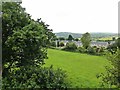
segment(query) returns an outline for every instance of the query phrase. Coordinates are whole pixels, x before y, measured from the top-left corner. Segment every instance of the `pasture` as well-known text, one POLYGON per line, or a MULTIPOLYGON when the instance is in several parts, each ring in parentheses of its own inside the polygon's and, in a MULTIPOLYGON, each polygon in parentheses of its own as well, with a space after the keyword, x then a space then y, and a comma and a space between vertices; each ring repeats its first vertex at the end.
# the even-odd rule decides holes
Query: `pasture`
POLYGON ((103 37, 98 39, 99 40, 105 41, 106 40, 114 40, 111 38, 115 37, 117 39, 119 37, 115 36, 111 36, 107 37, 103 37))
POLYGON ((109 65, 109 64, 106 58, 102 56, 96 56, 84 54, 79 53, 69 52, 58 50, 52 49, 48 49, 48 58, 49 59, 45 60, 45 65, 43 66, 48 67, 52 64, 55 69, 58 68, 60 68, 66 71, 67 75, 68 75, 67 79, 70 83, 71 82, 72 87, 88 87, 92 88, 99 87, 100 78, 99 80, 98 78, 97 80, 96 75, 100 73, 105 72, 105 70, 104 66, 109 65))

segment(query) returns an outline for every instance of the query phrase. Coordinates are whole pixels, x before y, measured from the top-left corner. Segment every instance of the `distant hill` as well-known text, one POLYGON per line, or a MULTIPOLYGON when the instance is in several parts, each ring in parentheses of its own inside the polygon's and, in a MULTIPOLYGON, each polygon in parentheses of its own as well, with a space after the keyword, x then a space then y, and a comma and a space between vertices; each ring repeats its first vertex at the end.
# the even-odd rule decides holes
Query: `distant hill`
POLYGON ((58 37, 62 37, 66 38, 70 35, 71 35, 75 38, 79 38, 83 35, 79 33, 77 33, 65 32, 58 32, 60 33, 56 33, 54 34, 58 37))
MULTIPOLYGON (((69 34, 70 35, 71 35, 75 38, 81 38, 82 37, 82 33, 78 33, 64 32, 59 32, 54 34, 58 37, 62 37, 67 38, 69 34)), ((110 37, 117 36, 117 33, 105 33, 93 32, 95 33, 90 33, 92 38, 97 38, 110 37)))

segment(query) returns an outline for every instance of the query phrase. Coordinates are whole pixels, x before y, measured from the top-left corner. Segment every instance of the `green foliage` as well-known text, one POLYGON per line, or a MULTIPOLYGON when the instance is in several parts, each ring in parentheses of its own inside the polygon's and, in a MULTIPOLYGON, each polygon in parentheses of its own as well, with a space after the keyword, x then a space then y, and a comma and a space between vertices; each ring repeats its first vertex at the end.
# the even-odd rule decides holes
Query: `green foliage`
POLYGON ((60 37, 57 39, 61 40, 65 40, 65 38, 64 37, 60 37))
POLYGON ((55 39, 55 35, 51 32, 53 31, 49 29, 48 28, 49 25, 45 24, 41 19, 39 19, 36 21, 35 21, 31 19, 29 14, 25 13, 25 9, 22 8, 20 4, 21 3, 17 3, 5 2, 7 3, 3 3, 3 20, 2 24, 3 28, 3 34, 2 32, 3 37, 2 42, 3 50, 2 48, 3 62, 2 72, 3 84, 3 88, 61 88, 65 87, 64 78, 65 80, 66 74, 61 69, 53 70, 53 68, 52 67, 48 68, 40 68, 37 66, 42 66, 40 65, 44 64, 44 59, 48 58, 47 57, 47 47, 51 44, 49 43, 55 39))
POLYGON ((73 41, 71 40, 75 40, 74 39, 72 35, 69 35, 68 38, 68 40, 73 41))
POLYGON ((110 51, 112 53, 116 52, 118 47, 120 50, 120 38, 119 38, 115 41, 116 42, 112 44, 107 47, 108 51, 110 51))
POLYGON ((9 37, 5 44, 9 46, 10 48, 11 46, 12 52, 15 55, 12 58, 14 59, 11 61, 15 62, 13 61, 18 61, 18 63, 16 63, 20 66, 23 66, 27 64, 38 64, 44 61, 43 60, 45 57, 46 59, 46 50, 45 48, 47 44, 47 40, 48 36, 45 34, 44 33, 44 28, 37 23, 33 23, 29 24, 28 26, 26 26, 21 30, 14 30, 14 34, 13 32, 12 36, 9 37))
POLYGON ((73 42, 68 42, 63 50, 71 51, 75 51, 77 49, 77 45, 73 42))
POLYGON ((44 59, 47 58, 47 53, 46 49, 49 45, 51 40, 53 39, 54 35, 53 33, 52 35, 52 30, 48 29, 48 26, 50 26, 46 24, 40 19, 39 19, 36 21, 32 20, 29 14, 25 13, 25 9, 21 7, 20 3, 10 2, 5 2, 7 3, 3 3, 2 7, 3 13, 2 22, 3 30, 2 37, 2 42, 3 50, 2 48, 3 62, 3 76, 9 75, 9 69, 14 66, 13 65, 17 67, 29 65, 36 65, 43 64, 44 59))
POLYGON ((110 45, 107 47, 107 50, 113 53, 116 52, 117 48, 117 47, 116 43, 114 43, 110 45))
POLYGON ((51 42, 51 46, 56 47, 56 43, 57 42, 53 41, 51 42))
POLYGON ((81 40, 83 46, 86 50, 90 45, 91 41, 91 37, 90 33, 86 32, 88 33, 83 34, 81 40))
POLYGON ((98 78, 102 78, 101 86, 102 84, 103 88, 106 84, 107 85, 111 88, 111 87, 115 87, 120 88, 120 51, 118 48, 117 51, 113 54, 109 52, 107 57, 108 57, 109 62, 110 60, 111 67, 107 66, 105 67, 106 71, 106 73, 102 73, 97 76, 98 78))
POLYGON ((101 47, 99 53, 103 55, 106 55, 107 49, 105 47, 101 47))
POLYGON ((51 66, 47 68, 40 67, 36 67, 30 66, 31 67, 23 68, 25 67, 19 68, 17 69, 19 70, 15 70, 15 67, 14 70, 12 70, 9 77, 5 78, 3 78, 3 89, 7 89, 18 88, 24 89, 25 88, 32 88, 30 89, 35 88, 54 88, 58 89, 62 88, 66 88, 67 82, 66 84, 66 79, 64 79, 68 76, 66 76, 66 72, 58 68, 59 69, 54 70, 52 66, 51 66))
POLYGON ((60 42, 59 46, 62 47, 64 46, 64 42, 60 42))
POLYGON ((21 29, 25 26, 29 24, 31 19, 30 20, 30 15, 26 13, 25 14, 25 9, 20 6, 20 3, 16 3, 12 2, 13 3, 7 2, 6 2, 2 4, 2 13, 3 11, 2 18, 2 30, 3 28, 2 35, 3 42, 4 44, 7 39, 9 35, 10 37, 13 33, 13 30, 17 29, 21 29))
POLYGON ((115 41, 116 39, 116 37, 112 37, 112 40, 115 41))
POLYGON ((116 43, 119 49, 120 49, 120 37, 116 40, 115 44, 116 43))
POLYGON ((97 55, 105 55, 106 53, 106 49, 103 47, 98 47, 94 46, 92 47, 88 47, 87 52, 88 54, 97 55))
POLYGON ((105 55, 106 53, 106 49, 103 47, 92 46, 91 48, 90 46, 86 49, 83 47, 78 47, 77 51, 81 53, 85 53, 93 55, 105 55))
POLYGON ((76 41, 79 41, 79 39, 77 38, 73 39, 76 41))
POLYGON ((78 47, 78 51, 81 53, 86 53, 86 49, 83 47, 78 47))
POLYGON ((96 49, 92 47, 88 47, 87 49, 87 53, 92 54, 92 55, 96 54, 96 49))
POLYGON ((15 30, 20 30, 25 26, 29 24, 31 19, 30 18, 29 14, 25 13, 24 9, 25 11, 25 9, 20 6, 20 3, 15 3, 5 2, 7 3, 3 3, 2 6, 2 13, 3 11, 2 18, 2 47, 3 45, 2 49, 3 47, 2 51, 3 55, 2 53, 2 58, 4 59, 2 63, 3 63, 3 65, 11 59, 13 55, 13 51, 11 47, 10 48, 8 44, 6 44, 9 37, 11 37, 15 30))

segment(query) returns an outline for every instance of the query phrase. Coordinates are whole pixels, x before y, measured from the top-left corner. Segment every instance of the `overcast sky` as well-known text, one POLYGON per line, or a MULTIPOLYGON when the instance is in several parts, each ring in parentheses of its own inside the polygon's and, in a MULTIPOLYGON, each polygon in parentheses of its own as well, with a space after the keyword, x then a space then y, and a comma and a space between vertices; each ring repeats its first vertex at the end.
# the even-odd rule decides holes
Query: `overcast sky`
POLYGON ((30 14, 31 15, 33 19, 42 18, 43 21, 50 25, 49 29, 53 29, 53 32, 72 32, 77 33, 94 32, 110 32, 117 33, 118 31, 118 1, 120 0, 22 0, 22 6, 26 8, 26 12, 30 14))

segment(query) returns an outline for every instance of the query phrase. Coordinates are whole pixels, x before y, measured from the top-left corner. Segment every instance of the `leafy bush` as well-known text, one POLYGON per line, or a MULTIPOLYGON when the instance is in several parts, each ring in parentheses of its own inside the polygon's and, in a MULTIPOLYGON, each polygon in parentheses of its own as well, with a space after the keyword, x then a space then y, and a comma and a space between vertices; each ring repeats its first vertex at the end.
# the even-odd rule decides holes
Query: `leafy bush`
POLYGON ((97 46, 93 46, 93 48, 97 48, 97 46))
POLYGON ((45 68, 47 67, 42 68, 44 67, 30 67, 26 68, 22 67, 21 69, 15 70, 15 68, 12 70, 10 76, 8 77, 3 78, 3 87, 2 85, 3 89, 12 88, 10 89, 15 88, 66 88, 68 84, 66 82, 66 76, 67 78, 66 72, 58 68, 57 70, 54 70, 52 66, 50 67, 45 68))
POLYGON ((120 89, 120 51, 118 48, 117 51, 113 54, 109 52, 108 51, 107 57, 110 62, 108 62, 112 65, 111 66, 107 66, 105 67, 106 71, 106 73, 102 73, 97 75, 96 74, 97 78, 101 78, 102 80, 101 85, 102 87, 109 86, 109 88, 114 87, 116 87, 120 89))
POLYGON ((75 51, 77 49, 77 45, 73 42, 68 42, 66 45, 66 46, 63 50, 71 51, 75 51))
POLYGON ((107 49, 105 47, 101 47, 99 53, 101 55, 106 55, 107 49))
POLYGON ((91 47, 88 47, 87 49, 87 53, 95 55, 93 54, 96 54, 96 52, 95 48, 91 47))
POLYGON ((100 47, 92 46, 94 47, 90 47, 87 49, 87 53, 94 55, 105 55, 106 54, 106 50, 105 47, 100 47))
POLYGON ((81 41, 84 48, 87 49, 90 45, 91 41, 91 37, 90 33, 87 32, 83 34, 81 38, 81 41))
POLYGON ((64 37, 60 37, 57 39, 61 40, 65 40, 65 38, 64 37))
POLYGON ((116 52, 117 48, 117 44, 115 43, 112 44, 107 47, 108 51, 112 52, 112 53, 116 52))
POLYGON ((64 42, 60 42, 59 46, 63 47, 64 46, 64 42))
POLYGON ((56 47, 56 43, 57 42, 53 41, 51 42, 51 46, 56 47))
POLYGON ((78 51, 81 53, 85 53, 86 51, 87 50, 83 47, 78 47, 78 51))

